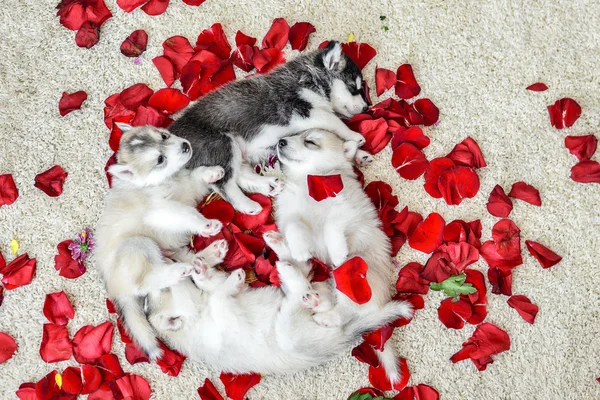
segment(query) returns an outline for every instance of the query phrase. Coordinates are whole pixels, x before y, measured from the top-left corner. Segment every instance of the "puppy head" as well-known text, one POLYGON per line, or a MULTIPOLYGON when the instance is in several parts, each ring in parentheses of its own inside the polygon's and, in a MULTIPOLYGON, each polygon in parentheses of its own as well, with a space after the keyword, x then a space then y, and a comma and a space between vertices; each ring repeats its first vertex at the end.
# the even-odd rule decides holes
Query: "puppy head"
POLYGON ((320 55, 322 59, 325 70, 330 74, 332 80, 330 97, 334 111, 338 114, 345 118, 350 118, 366 110, 368 105, 363 96, 363 79, 362 74, 359 68, 347 55, 343 53, 340 43, 336 41, 330 41, 328 45, 322 51, 320 55))
POLYGON ((292 136, 282 138, 277 145, 277 153, 281 164, 288 175, 293 174, 297 174, 301 175, 325 173, 342 169, 352 169, 352 164, 350 160, 354 157, 357 147, 356 142, 344 142, 336 135, 328 131, 317 129, 311 129, 292 136))
POLYGON ((168 130, 150 126, 132 127, 126 124, 115 122, 123 132, 117 157, 117 163, 109 168, 108 172, 120 179, 133 183, 137 186, 150 186, 160 184, 180 170, 190 159, 192 155, 192 149, 188 141, 171 134, 168 130))

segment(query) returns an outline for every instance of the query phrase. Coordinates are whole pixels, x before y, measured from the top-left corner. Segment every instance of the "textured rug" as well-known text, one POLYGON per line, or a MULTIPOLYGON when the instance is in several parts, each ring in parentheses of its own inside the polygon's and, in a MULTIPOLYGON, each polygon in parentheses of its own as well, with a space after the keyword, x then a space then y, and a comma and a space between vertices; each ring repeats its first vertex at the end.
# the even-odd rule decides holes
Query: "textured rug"
MULTIPOLYGON (((151 18, 139 9, 129 14, 117 7, 115 0, 105 1, 114 16, 102 26, 99 44, 88 50, 76 47, 73 33, 60 25, 55 14, 56 0, 4 0, 0 16, 0 174, 12 173, 21 196, 13 205, 0 207, 0 252, 11 261, 10 241, 17 238, 23 252, 37 259, 37 274, 30 285, 6 292, 0 311, 0 330, 13 336, 20 347, 13 358, 0 366, 0 398, 10 399, 22 382, 37 381, 54 368, 60 371, 75 361, 46 365, 38 354, 45 320, 42 311, 45 294, 65 290, 75 307, 75 317, 68 325, 72 336, 82 325, 103 323, 107 319, 104 288, 92 257, 86 274, 75 280, 63 279, 53 268, 57 244, 98 220, 107 187, 103 168, 110 152, 102 111, 104 98, 140 81, 156 90, 165 86, 151 60, 162 53, 161 42, 173 35, 184 35, 193 42, 200 31, 220 21, 231 43, 237 30, 261 39, 275 17, 311 22, 317 29, 308 42, 310 50, 326 39, 346 40, 352 31, 357 41, 371 44, 379 53, 363 71, 373 89, 375 65, 396 71, 399 64, 411 63, 422 89, 421 96, 431 98, 441 111, 439 125, 424 129, 432 144, 424 150, 429 160, 446 154, 467 135, 478 141, 489 166, 478 171, 482 183, 478 195, 458 206, 448 206, 440 199, 432 199, 423 189, 423 177, 411 182, 400 178, 390 164, 391 148, 384 149, 364 172, 368 181, 378 179, 391 183, 402 204, 424 215, 436 211, 446 219, 482 220, 484 241, 490 239, 491 226, 498 220, 485 211, 488 194, 497 183, 508 191, 514 182, 523 180, 539 189, 544 204, 539 208, 517 200, 510 218, 521 228, 521 237, 543 243, 565 258, 557 265, 545 271, 523 246, 524 263, 513 272, 513 293, 526 295, 541 309, 533 326, 527 323, 506 303, 507 297, 488 293, 488 321, 509 332, 512 349, 499 355, 486 371, 480 372, 468 361, 453 364, 448 360, 474 332, 471 324, 460 330, 445 329, 435 312, 444 295, 432 291, 410 325, 396 330, 393 340, 399 354, 407 359, 412 375, 411 384, 426 383, 439 390, 442 399, 600 399, 600 265, 600 185, 575 183, 568 177, 576 159, 564 148, 564 136, 596 133, 600 122, 600 53, 599 49, 600 3, 593 1, 492 1, 472 2, 435 0, 419 1, 287 1, 209 0, 195 8, 174 0, 164 14, 151 18), (560 131, 550 125, 546 106, 563 97, 572 97, 583 107, 582 115, 572 128, 560 131), (57 163, 69 173, 62 196, 52 199, 33 186, 34 177, 57 163), (120 43, 135 29, 144 29, 149 35, 148 48, 139 64, 119 53, 120 43), (89 96, 82 109, 60 118, 57 105, 63 91, 72 92, 85 89, 89 96), (551 89, 538 93, 524 90, 529 84, 543 80, 551 89)), ((349 354, 313 370, 282 377, 267 376, 247 394, 250 399, 345 399, 353 390, 369 385, 366 367, 349 354)), ((196 390, 208 376, 222 392, 218 371, 187 361, 178 377, 165 376, 155 364, 128 365, 123 356, 123 344, 116 337, 112 346, 126 370, 148 379, 156 399, 197 399, 196 390)), ((399 264, 427 261, 427 256, 404 245, 398 256, 399 264)), ((487 265, 482 259, 473 267, 485 272, 487 265)))

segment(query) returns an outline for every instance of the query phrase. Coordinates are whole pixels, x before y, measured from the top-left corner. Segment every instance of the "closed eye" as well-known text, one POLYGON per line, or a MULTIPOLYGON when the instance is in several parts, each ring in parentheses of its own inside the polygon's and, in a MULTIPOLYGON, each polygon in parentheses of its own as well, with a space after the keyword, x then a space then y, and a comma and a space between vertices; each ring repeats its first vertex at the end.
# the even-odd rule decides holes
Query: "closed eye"
POLYGON ((304 141, 305 145, 313 147, 319 147, 317 143, 309 139, 307 139, 304 141))

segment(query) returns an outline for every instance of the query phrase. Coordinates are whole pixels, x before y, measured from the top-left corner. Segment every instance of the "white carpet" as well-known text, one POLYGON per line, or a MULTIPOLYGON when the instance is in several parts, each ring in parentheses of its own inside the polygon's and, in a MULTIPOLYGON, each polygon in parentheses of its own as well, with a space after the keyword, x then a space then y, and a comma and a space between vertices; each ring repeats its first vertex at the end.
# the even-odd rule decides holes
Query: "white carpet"
MULTIPOLYGON (((379 55, 363 70, 373 89, 375 64, 394 70, 402 63, 411 63, 424 96, 431 98, 441 110, 440 125, 426 130, 433 143, 424 151, 429 158, 444 155, 469 134, 479 143, 489 166, 478 171, 482 184, 478 197, 452 208, 426 195, 421 180, 402 180, 391 167, 389 147, 378 155, 376 163, 365 170, 367 180, 382 179, 392 184, 402 203, 423 214, 437 210, 446 220, 482 218, 484 240, 488 240, 494 220, 484 208, 491 189, 499 182, 508 191, 512 183, 521 179, 539 188, 544 205, 537 208, 517 200, 511 217, 522 230, 522 238, 540 241, 564 257, 562 263, 546 271, 523 248, 525 263, 514 271, 513 293, 526 295, 541 308, 534 326, 527 324, 506 303, 506 297, 489 294, 489 320, 509 332, 513 346, 483 372, 478 372, 469 360, 453 365, 448 359, 475 330, 471 325, 459 331, 445 329, 437 318, 436 308, 443 296, 435 291, 426 297, 426 306, 408 327, 398 329, 394 338, 399 353, 408 359, 413 384, 426 383, 438 389, 442 399, 600 399, 600 279, 600 185, 574 183, 568 176, 575 159, 563 146, 564 135, 596 133, 600 124, 600 53, 599 49, 600 3, 591 0, 467 2, 459 1, 339 1, 209 0, 200 7, 191 7, 175 0, 160 17, 151 17, 138 10, 129 15, 116 6, 115 0, 106 1, 114 16, 102 28, 100 43, 89 50, 75 47, 74 33, 62 27, 54 15, 57 0, 4 0, 0 13, 0 173, 13 173, 21 196, 13 206, 0 208, 0 251, 10 260, 9 242, 17 237, 23 250, 39 260, 37 274, 31 285, 6 293, 0 311, 0 330, 14 336, 20 348, 14 358, 0 366, 0 399, 10 399, 21 382, 36 381, 54 368, 62 370, 69 362, 48 365, 41 361, 38 352, 42 334, 44 294, 65 289, 75 305, 76 317, 68 326, 72 335, 81 325, 102 323, 107 317, 103 284, 92 262, 84 276, 73 281, 60 278, 53 268, 55 245, 86 226, 95 226, 107 188, 103 168, 110 153, 101 111, 105 97, 139 81, 157 89, 165 86, 150 59, 162 53, 161 42, 173 35, 186 35, 193 43, 201 30, 221 21, 232 45, 237 29, 261 39, 275 17, 284 17, 291 23, 308 20, 318 29, 309 41, 309 49, 330 38, 345 40, 350 32, 377 49, 379 55), (551 127, 545 106, 564 96, 573 97, 583 108, 582 116, 570 130, 558 131, 551 127), (33 186, 34 176, 57 163, 69 173, 63 196, 51 199, 33 186), (120 54, 119 45, 135 29, 146 29, 150 41, 141 66, 120 54), (83 108, 61 119, 56 106, 63 91, 86 90, 90 96, 83 108), (551 89, 542 93, 526 92, 525 87, 537 81, 544 81, 551 89), (383 31, 379 16, 384 14, 389 31, 383 31)), ((327 365, 288 377, 267 377, 247 395, 251 399, 344 399, 357 388, 368 385, 367 368, 348 354, 327 365)), ((156 399, 194 399, 197 387, 209 376, 221 390, 218 372, 187 361, 178 378, 164 376, 156 365, 140 364, 130 367, 123 357, 123 368, 148 378, 156 399)), ((400 264, 427 258, 406 245, 399 254, 400 264)), ((113 349, 122 357, 123 345, 115 337, 113 349)), ((486 269, 482 259, 475 267, 486 269)))

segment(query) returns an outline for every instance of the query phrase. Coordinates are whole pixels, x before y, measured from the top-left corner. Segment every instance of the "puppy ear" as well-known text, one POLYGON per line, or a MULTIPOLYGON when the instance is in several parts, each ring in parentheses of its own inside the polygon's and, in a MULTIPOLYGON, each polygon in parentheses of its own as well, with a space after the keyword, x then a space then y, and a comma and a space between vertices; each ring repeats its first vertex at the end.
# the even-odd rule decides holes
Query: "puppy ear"
POLYGON ((135 175, 131 169, 128 165, 119 164, 115 164, 109 167, 108 172, 114 177, 116 177, 122 180, 129 181, 134 181, 135 175))
POLYGON ((326 69, 333 71, 338 71, 343 69, 342 60, 342 49, 340 43, 336 41, 330 41, 326 48, 324 49, 323 54, 323 62, 326 69))
POLYGON ((347 159, 352 160, 353 160, 357 152, 359 147, 357 142, 352 140, 348 141, 345 141, 343 145, 344 156, 345 155, 347 159))
POLYGON ((124 133, 132 129, 134 128, 130 125, 122 122, 119 122, 115 121, 116 126, 124 133))

